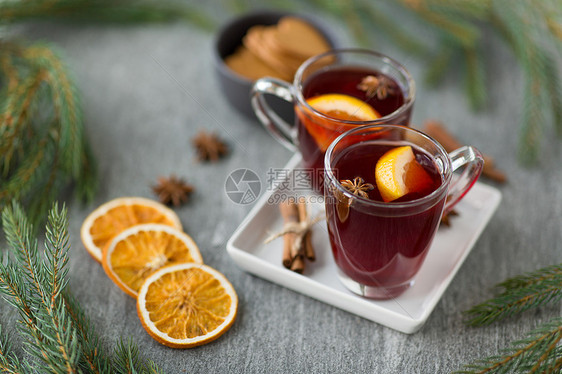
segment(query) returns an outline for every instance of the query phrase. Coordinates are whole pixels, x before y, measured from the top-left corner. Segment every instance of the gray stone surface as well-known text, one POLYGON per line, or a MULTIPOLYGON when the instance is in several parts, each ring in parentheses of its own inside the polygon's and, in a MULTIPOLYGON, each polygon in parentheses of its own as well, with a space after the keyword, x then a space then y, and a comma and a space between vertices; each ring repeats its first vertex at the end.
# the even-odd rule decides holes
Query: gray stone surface
MULTIPOLYGON (((432 89, 423 85, 423 66, 416 58, 382 43, 380 50, 399 59, 410 69, 419 85, 413 123, 420 124, 427 118, 441 119, 459 138, 493 156, 509 177, 509 183, 500 187, 503 194, 502 204, 423 328, 415 335, 405 335, 245 273, 232 262, 225 250, 225 243, 252 207, 232 204, 223 189, 226 176, 239 167, 254 169, 263 179, 269 167, 282 167, 291 156, 256 123, 233 111, 222 97, 212 69, 212 35, 184 25, 119 28, 115 27, 42 25, 19 28, 18 33, 29 38, 51 40, 63 50, 81 91, 88 136, 99 164, 101 187, 93 205, 83 206, 69 198, 71 240, 70 285, 109 347, 121 336, 133 336, 144 354, 155 361, 168 373, 308 373, 312 372, 441 373, 459 369, 462 362, 495 352, 539 323, 561 314, 560 305, 545 307, 485 328, 470 328, 463 325, 461 312, 492 295, 490 287, 507 277, 562 261, 562 176, 560 142, 553 139, 552 125, 545 126, 542 156, 538 167, 524 168, 517 161, 516 152, 519 136, 519 121, 523 82, 519 68, 510 52, 491 36, 484 47, 489 63, 489 109, 479 113, 470 112, 462 87, 462 75, 454 70, 441 87, 432 89), (185 178, 197 188, 192 202, 176 210, 186 230, 198 243, 206 263, 224 273, 230 279, 240 296, 239 315, 231 330, 214 343, 190 350, 173 350, 157 343, 145 333, 137 317, 134 300, 119 290, 106 276, 100 265, 90 258, 80 242, 79 231, 83 219, 95 206, 121 195, 153 197, 150 187, 158 177, 172 173, 185 178), (189 140, 199 129, 215 130, 225 136, 232 149, 231 156, 216 164, 197 163, 189 140)), ((17 315, 2 301, 0 323, 14 326, 17 315)), ((346 44, 351 40, 337 21, 330 20, 346 44)))

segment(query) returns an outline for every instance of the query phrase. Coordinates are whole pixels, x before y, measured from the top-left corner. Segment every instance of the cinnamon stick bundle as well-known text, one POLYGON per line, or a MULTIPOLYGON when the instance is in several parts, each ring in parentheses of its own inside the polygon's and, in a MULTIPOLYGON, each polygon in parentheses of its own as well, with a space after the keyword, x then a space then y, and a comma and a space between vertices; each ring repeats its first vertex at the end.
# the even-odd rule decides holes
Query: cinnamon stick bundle
MULTIPOLYGON (((299 233, 291 232, 286 232, 283 236, 284 243, 283 250, 282 262, 285 267, 299 273, 303 273, 305 266, 305 259, 315 261, 315 253, 312 244, 311 232, 308 228, 299 233)), ((305 199, 302 197, 297 200, 289 199, 279 204, 279 208, 284 222, 285 229, 291 225, 308 222, 309 219, 305 199)))

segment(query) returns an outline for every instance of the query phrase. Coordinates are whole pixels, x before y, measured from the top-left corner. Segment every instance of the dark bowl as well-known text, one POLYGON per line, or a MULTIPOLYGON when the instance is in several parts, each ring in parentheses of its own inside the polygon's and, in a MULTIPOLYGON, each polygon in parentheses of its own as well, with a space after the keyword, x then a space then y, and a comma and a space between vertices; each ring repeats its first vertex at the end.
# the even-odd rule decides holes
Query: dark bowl
MULTIPOLYGON (((278 11, 255 11, 235 18, 223 26, 219 31, 214 43, 214 60, 215 68, 221 90, 227 101, 237 110, 252 119, 256 119, 250 101, 250 92, 254 81, 238 74, 233 71, 225 64, 224 59, 231 54, 242 44, 242 40, 248 30, 254 25, 275 25, 283 16, 294 16, 304 19, 318 30, 326 39, 333 49, 337 47, 334 38, 316 21, 310 17, 288 12, 278 11)), ((273 96, 268 96, 266 100, 273 110, 289 123, 293 123, 294 113, 293 104, 273 96)))

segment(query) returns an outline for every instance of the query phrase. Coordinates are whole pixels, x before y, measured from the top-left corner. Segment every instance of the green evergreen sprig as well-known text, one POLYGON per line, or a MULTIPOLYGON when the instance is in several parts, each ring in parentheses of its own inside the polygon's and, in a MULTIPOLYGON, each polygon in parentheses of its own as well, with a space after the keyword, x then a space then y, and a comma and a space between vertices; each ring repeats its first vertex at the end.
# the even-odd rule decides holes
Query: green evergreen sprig
MULTIPOLYGON (((465 312, 467 324, 473 326, 489 325, 493 322, 504 319, 529 309, 560 301, 562 297, 562 263, 540 269, 536 271, 510 278, 496 285, 497 295, 465 312)), ((542 324, 529 333, 524 339, 513 342, 509 347, 501 350, 499 354, 476 360, 464 366, 460 373, 559 373, 562 369, 562 318, 555 318, 550 321, 542 324)))
MULTIPOLYGON (((406 0, 369 1, 365 0, 310 0, 297 2, 318 8, 344 21, 360 45, 377 49, 379 40, 389 40, 409 53, 427 62, 426 82, 436 84, 458 66, 462 71, 468 100, 473 109, 485 108, 489 99, 488 91, 494 80, 488 71, 489 63, 482 47, 484 40, 493 32, 498 33, 512 50, 520 64, 524 79, 524 88, 519 127, 520 133, 519 157, 523 163, 533 163, 539 159, 541 146, 549 125, 553 124, 556 133, 562 138, 562 90, 560 61, 562 57, 562 7, 559 0, 406 0), (397 19, 396 14, 414 21, 409 23, 415 28, 407 29, 403 25, 392 21, 397 19), (419 36, 420 26, 428 31, 432 39, 424 40, 419 36), (464 63, 455 64, 456 59, 464 63)), ((252 0, 245 0, 246 10, 255 4, 252 0)), ((243 0, 235 0, 238 9, 243 8, 243 0)))
POLYGON ((15 373, 30 373, 34 372, 61 373, 163 373, 152 361, 143 359, 138 348, 132 340, 120 342, 112 356, 108 355, 95 332, 87 316, 68 290, 68 255, 70 248, 67 228, 68 224, 66 207, 60 208, 56 202, 47 217, 44 251, 40 251, 37 238, 33 234, 34 230, 20 205, 14 201, 2 210, 2 222, 11 256, 0 251, 0 293, 7 302, 19 312, 18 330, 24 339, 24 351, 32 360, 21 360, 12 350, 8 338, 0 327, 0 372, 15 373))
POLYGON ((24 371, 23 367, 18 358, 12 351, 12 347, 10 341, 10 337, 6 334, 3 333, 1 326, 0 327, 0 370, 4 373, 12 374, 23 373, 24 371))
POLYGON ((143 360, 140 354, 138 347, 134 345, 131 339, 125 341, 121 339, 117 345, 116 350, 116 360, 118 368, 116 373, 120 374, 139 373, 144 373, 163 374, 163 372, 152 360, 143 360))
POLYGON ((57 197, 62 187, 74 181, 78 186, 77 195, 86 201, 92 198, 97 186, 95 164, 84 135, 82 114, 78 93, 61 59, 51 46, 39 43, 29 45, 10 42, 0 42, 0 77, 5 84, 0 96, 0 189, 0 208, 7 205, 13 198, 21 202, 27 207, 33 224, 44 217, 51 204, 57 197))
POLYGON ((562 264, 551 266, 533 272, 508 279, 496 286, 499 291, 496 296, 484 302, 473 307, 465 313, 467 320, 467 324, 474 326, 487 325, 498 320, 506 318, 529 309, 549 303, 554 303, 559 302, 562 298, 562 264))
MULTIPOLYGON (((497 31, 512 49, 521 66, 525 82, 520 126, 520 160, 525 163, 532 163, 537 161, 540 155, 541 142, 548 124, 552 123, 558 135, 562 137, 562 87, 560 80, 561 68, 553 61, 560 61, 562 54, 562 38, 560 32, 562 25, 562 7, 557 0, 534 1, 490 0, 475 1, 463 0, 400 0, 403 6, 418 16, 442 36, 442 45, 436 53, 429 51, 430 55, 434 55, 433 61, 449 63, 447 48, 464 52, 465 84, 468 98, 473 108, 478 109, 485 107, 487 100, 487 91, 493 82, 486 70, 486 58, 481 50, 481 44, 490 29, 497 31)), ((430 63, 428 81, 439 82, 439 73, 444 74, 450 69, 432 68, 430 63)))
MULTIPOLYGON (((80 97, 67 68, 53 46, 41 43, 30 44, 0 40, 0 142, 0 209, 14 198, 26 206, 32 222, 36 224, 43 218, 63 187, 74 183, 78 197, 85 201, 91 201, 97 188, 97 172, 91 148, 85 139, 80 97)), ((52 20, 72 22, 113 23, 157 23, 173 21, 185 21, 206 29, 213 28, 214 22, 202 12, 196 10, 186 4, 173 1, 97 0, 36 0, 28 1, 10 0, 0 2, 0 25, 9 25, 19 22, 38 20, 52 20)))
POLYGON ((51 0, 15 1, 0 2, 0 23, 8 24, 25 21, 36 20, 51 20, 71 22, 110 23, 124 24, 151 23, 161 23, 173 21, 182 21, 194 24, 204 29, 210 29, 215 26, 215 22, 204 13, 184 3, 176 1, 138 0, 51 0))
POLYGON ((457 372, 465 374, 488 373, 559 373, 562 369, 562 347, 560 343, 562 340, 562 318, 557 318, 543 324, 530 332, 524 339, 513 342, 508 348, 502 350, 500 354, 487 357, 466 365, 463 369, 457 372))
POLYGON ((80 366, 84 372, 93 373, 110 373, 112 366, 110 356, 101 342, 92 325, 90 320, 83 310, 81 306, 74 296, 70 293, 68 289, 65 289, 63 295, 67 312, 76 327, 79 339, 81 345, 82 355, 80 366))
POLYGON ((64 300, 60 296, 60 289, 66 285, 66 266, 68 250, 68 235, 66 229, 66 211, 60 211, 56 205, 50 213, 47 225, 46 245, 48 261, 44 261, 39 254, 37 239, 33 237, 32 229, 19 205, 15 203, 2 211, 2 221, 8 243, 12 251, 14 262, 8 269, 0 266, 0 281, 4 287, 0 289, 4 297, 16 299, 15 305, 23 316, 30 319, 25 323, 26 328, 20 329, 26 337, 26 351, 37 360, 38 366, 44 372, 75 372, 78 366, 79 354, 77 334, 65 310, 64 300), (12 289, 26 290, 17 296, 5 291, 5 287, 12 289), (25 308, 18 306, 23 300, 25 308))

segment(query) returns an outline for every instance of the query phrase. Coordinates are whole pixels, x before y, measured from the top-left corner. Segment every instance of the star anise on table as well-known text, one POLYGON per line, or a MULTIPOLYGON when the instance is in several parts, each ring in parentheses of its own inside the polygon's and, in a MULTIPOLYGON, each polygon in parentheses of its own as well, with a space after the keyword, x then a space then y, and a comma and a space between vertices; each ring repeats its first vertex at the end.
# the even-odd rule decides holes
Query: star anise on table
POLYGON ((459 214, 458 212, 453 209, 448 212, 443 214, 441 218, 441 224, 445 226, 450 227, 451 225, 451 217, 458 216, 459 214))
POLYGON ((209 161, 213 162, 217 161, 228 152, 228 147, 217 135, 213 133, 209 133, 203 130, 202 130, 192 139, 192 143, 195 147, 197 152, 198 158, 201 161, 209 161))
POLYGON ((369 183, 365 183, 365 181, 360 177, 354 177, 353 181, 349 180, 341 180, 340 182, 343 187, 353 194, 361 197, 368 198, 367 190, 368 192, 374 189, 373 185, 369 183))
POLYGON ((169 178, 161 177, 158 180, 158 184, 152 187, 153 192, 157 195, 161 203, 169 205, 179 206, 188 201, 190 194, 194 191, 194 187, 183 180, 184 179, 178 178, 172 174, 169 178))
POLYGON ((395 93, 395 88, 392 81, 388 78, 384 76, 378 76, 368 75, 362 79, 362 80, 357 86, 358 89, 366 92, 366 96, 370 99, 376 96, 380 100, 384 100, 387 96, 395 93))

